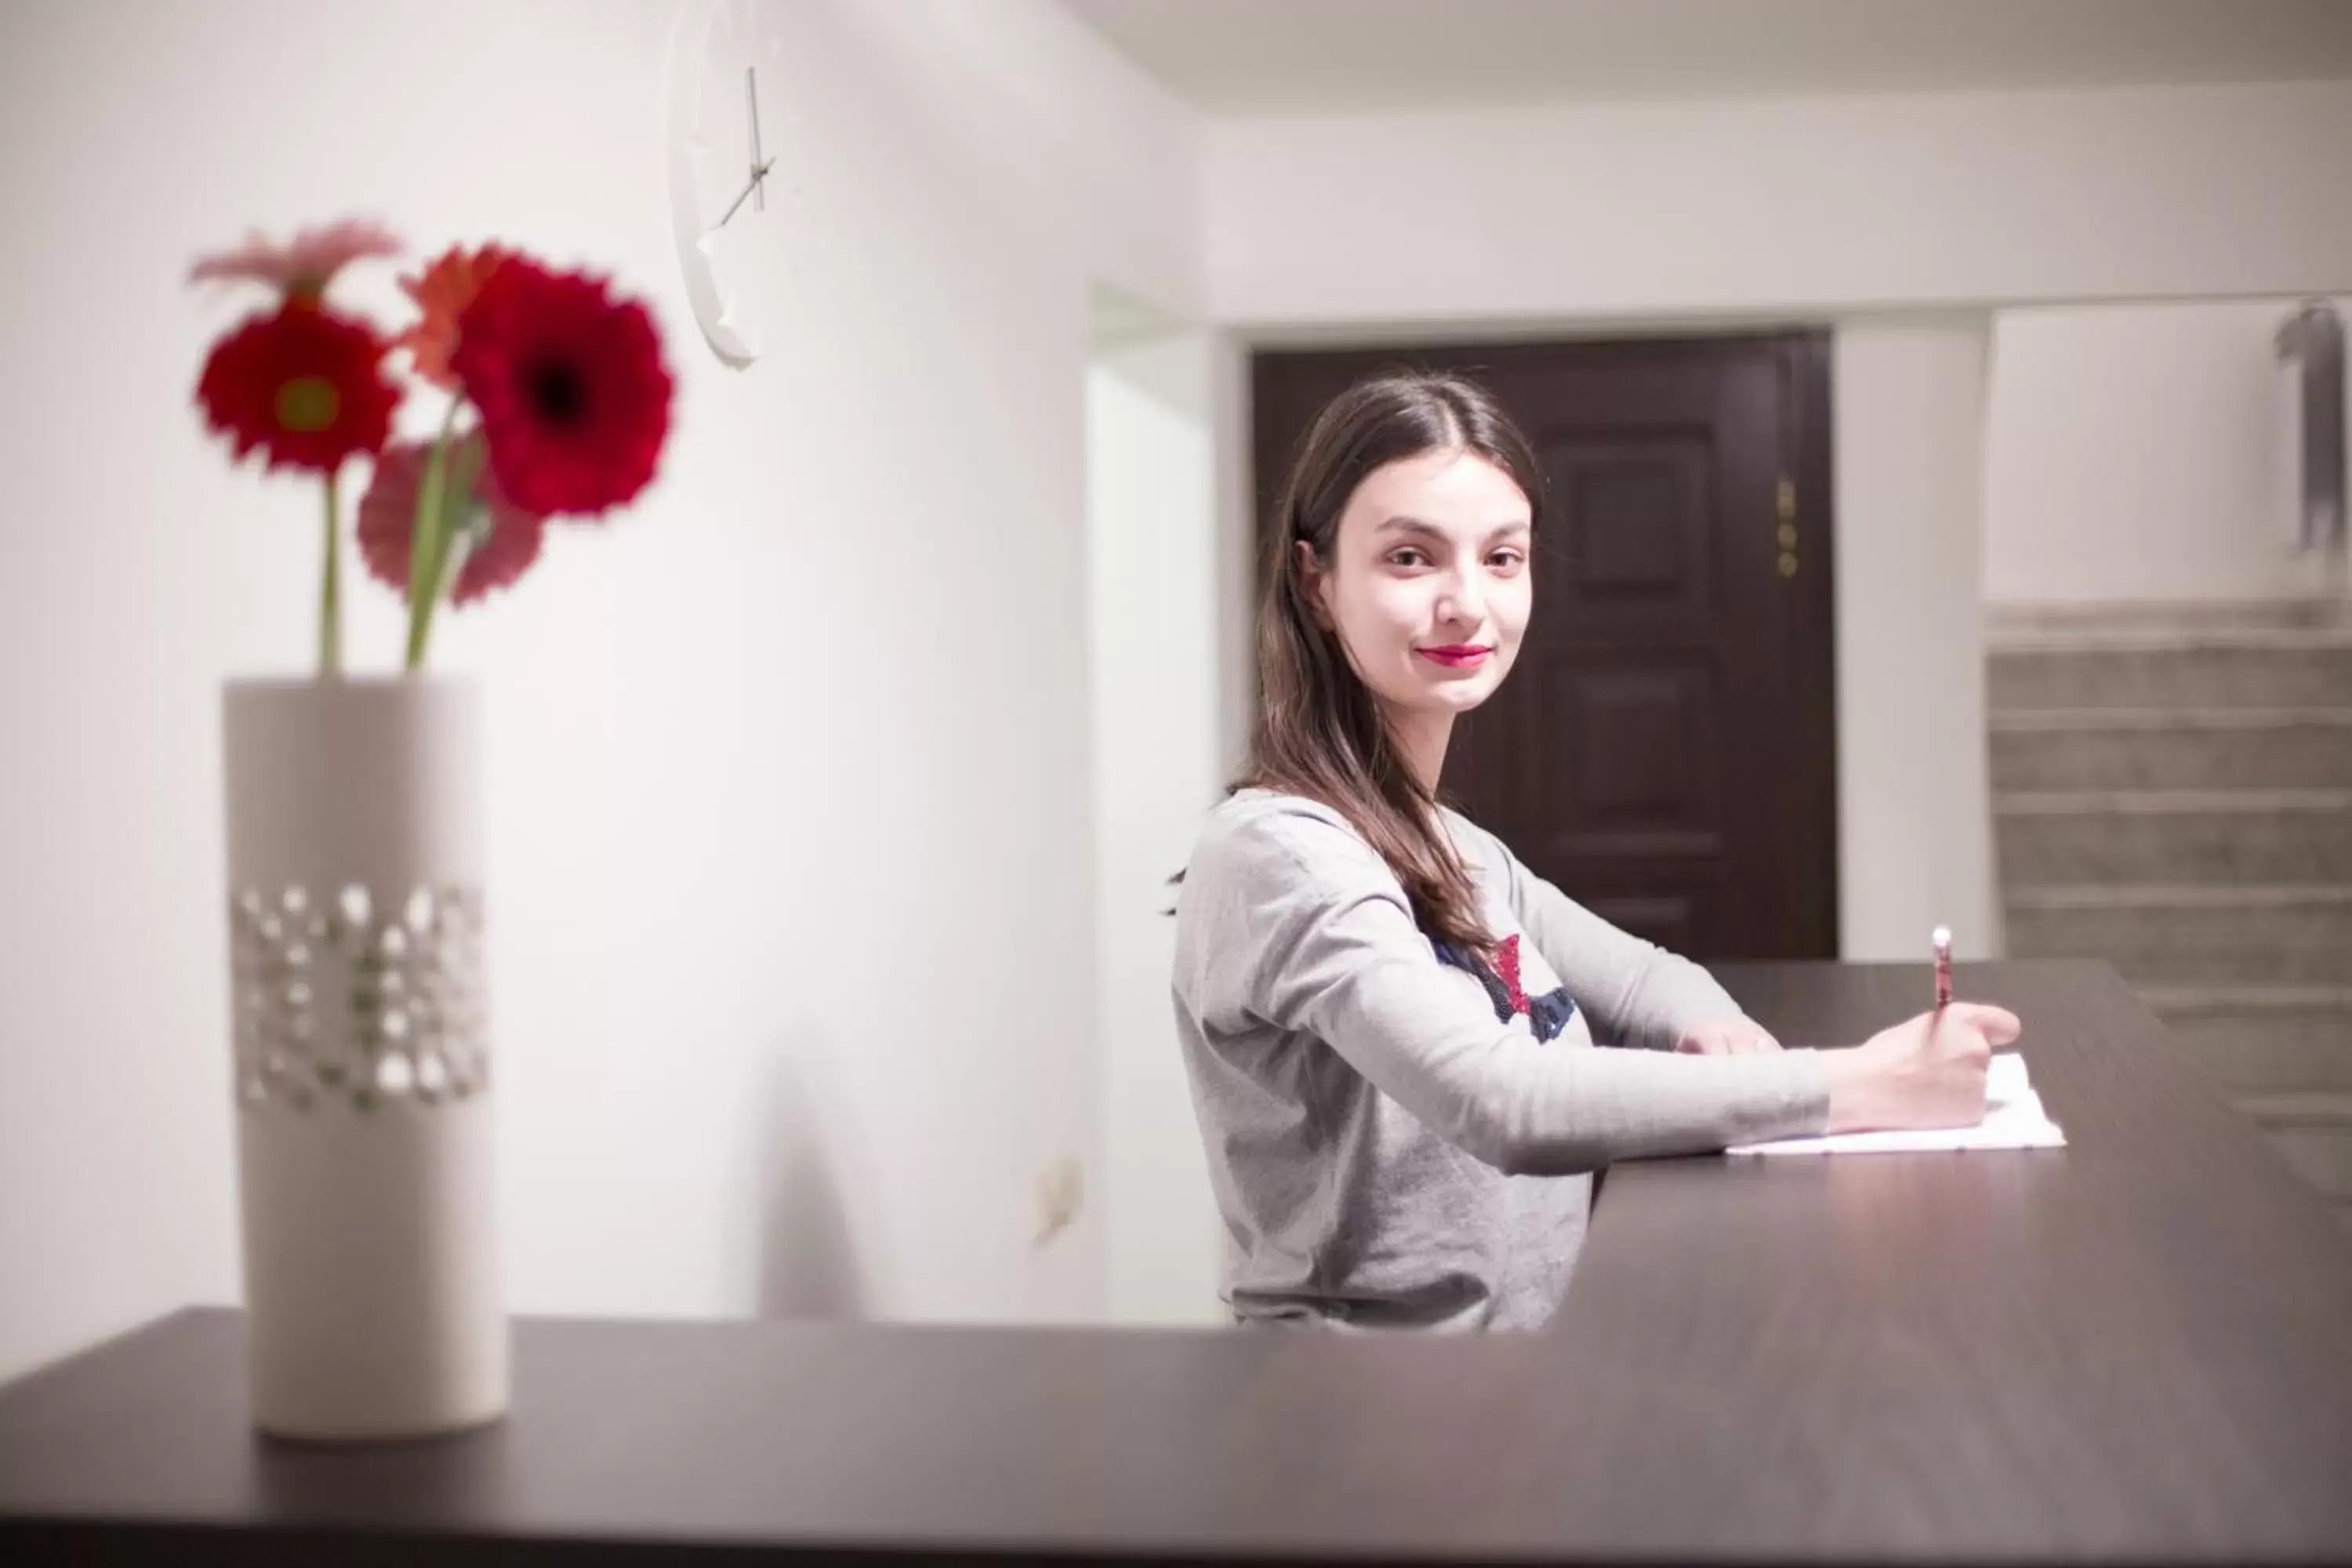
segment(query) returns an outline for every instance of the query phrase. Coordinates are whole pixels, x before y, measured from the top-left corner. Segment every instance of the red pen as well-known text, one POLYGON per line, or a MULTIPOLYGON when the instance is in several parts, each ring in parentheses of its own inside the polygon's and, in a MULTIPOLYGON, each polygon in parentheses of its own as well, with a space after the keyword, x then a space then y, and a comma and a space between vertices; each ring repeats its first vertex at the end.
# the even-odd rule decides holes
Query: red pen
POLYGON ((1952 995, 1951 957, 1951 934, 1948 927, 1939 926, 1934 929, 1931 939, 1933 947, 1935 973, 1935 999, 1937 1008, 1940 1009, 1950 1003, 1952 995))

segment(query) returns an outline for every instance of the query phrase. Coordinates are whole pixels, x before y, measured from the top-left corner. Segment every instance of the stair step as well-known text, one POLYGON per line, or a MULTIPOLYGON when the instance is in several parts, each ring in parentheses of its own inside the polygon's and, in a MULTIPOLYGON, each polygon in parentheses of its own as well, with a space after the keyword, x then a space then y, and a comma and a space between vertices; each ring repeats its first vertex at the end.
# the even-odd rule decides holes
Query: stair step
POLYGON ((1987 705, 1993 713, 2074 709, 2352 706, 2352 633, 2340 628, 2237 629, 2193 634, 2107 631, 2092 637, 2049 637, 2009 638, 1989 649, 1987 705))
POLYGON ((2262 1126, 2270 1141, 2306 1179, 2324 1193, 2340 1201, 2352 1197, 2352 1092, 2312 1092, 2240 1098, 2239 1108, 2262 1126))
POLYGON ((2352 647, 2352 619, 2340 619, 2320 625, 2105 625, 2042 629, 2000 628, 1988 630, 1986 647, 1997 655, 2036 655, 2049 653, 2084 653, 2271 652, 2352 647))
POLYGON ((2140 998, 2157 1014, 2179 1051, 2225 1092, 2244 1095, 2315 1090, 2352 1091, 2352 987, 2142 987, 2140 998))
POLYGON ((2105 958, 2135 986, 2264 984, 2340 985, 2352 979, 2352 885, 2210 886, 2163 885, 2011 887, 2005 896, 2009 951, 2012 956, 2105 958))
POLYGON ((1994 798, 1996 844, 2002 881, 2145 883, 2158 882, 2352 882, 2352 789, 2266 790, 2014 792, 1994 798))
POLYGON ((1999 793, 2110 789, 2318 788, 2352 781, 2352 707, 2317 708, 2027 710, 1992 714, 1989 722, 1991 786, 1999 793))
POLYGON ((2022 638, 2046 640, 2072 637, 2103 638, 2121 631, 2175 635, 2255 629, 2341 626, 2352 624, 2352 601, 2332 595, 2246 600, 2184 601, 2112 601, 2084 603, 2014 603, 1989 605, 1986 609, 1986 634, 1996 645, 2022 638))

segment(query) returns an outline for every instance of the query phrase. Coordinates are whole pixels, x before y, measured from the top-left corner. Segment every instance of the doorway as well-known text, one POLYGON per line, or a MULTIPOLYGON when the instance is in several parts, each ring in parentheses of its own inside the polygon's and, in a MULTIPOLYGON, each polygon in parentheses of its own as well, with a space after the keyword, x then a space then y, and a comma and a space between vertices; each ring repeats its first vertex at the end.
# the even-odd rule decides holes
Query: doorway
POLYGON ((1316 411, 1360 377, 1402 367, 1459 371, 1488 385, 1531 439, 1545 477, 1534 551, 1535 612, 1516 668, 1495 699, 1457 725, 1443 783, 1449 800, 1504 839, 1532 869, 1612 923, 1698 960, 1836 958, 1838 947, 1833 613, 1831 510, 1829 333, 1811 331, 1724 337, 1398 350, 1263 351, 1252 358, 1253 460, 1261 573, 1275 490, 1316 411))

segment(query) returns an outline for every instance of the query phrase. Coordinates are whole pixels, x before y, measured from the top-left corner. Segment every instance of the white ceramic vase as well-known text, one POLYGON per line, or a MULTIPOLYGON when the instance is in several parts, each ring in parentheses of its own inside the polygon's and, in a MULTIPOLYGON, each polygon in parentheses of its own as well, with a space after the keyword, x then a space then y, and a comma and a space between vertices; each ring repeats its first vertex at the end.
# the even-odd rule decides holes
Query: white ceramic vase
POLYGON ((494 1116, 484 985, 479 691, 467 680, 408 679, 228 682, 223 711, 234 1056, 253 1418, 271 1435, 323 1441, 413 1437, 467 1428, 498 1417, 509 1405, 509 1349, 496 1223, 494 1116))

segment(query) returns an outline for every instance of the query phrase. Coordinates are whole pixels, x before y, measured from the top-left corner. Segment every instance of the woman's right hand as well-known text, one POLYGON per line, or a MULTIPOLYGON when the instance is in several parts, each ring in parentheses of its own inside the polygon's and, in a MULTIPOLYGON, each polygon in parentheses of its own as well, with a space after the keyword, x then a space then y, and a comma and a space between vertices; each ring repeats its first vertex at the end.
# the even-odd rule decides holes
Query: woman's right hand
POLYGON ((1830 1131, 1969 1126, 1980 1122, 1985 1113, 1987 1072, 1992 1050, 2017 1039, 2022 1025, 2014 1014, 1991 1005, 1955 1002, 1879 1032, 1858 1047, 1822 1053, 1831 1079, 1830 1131))

